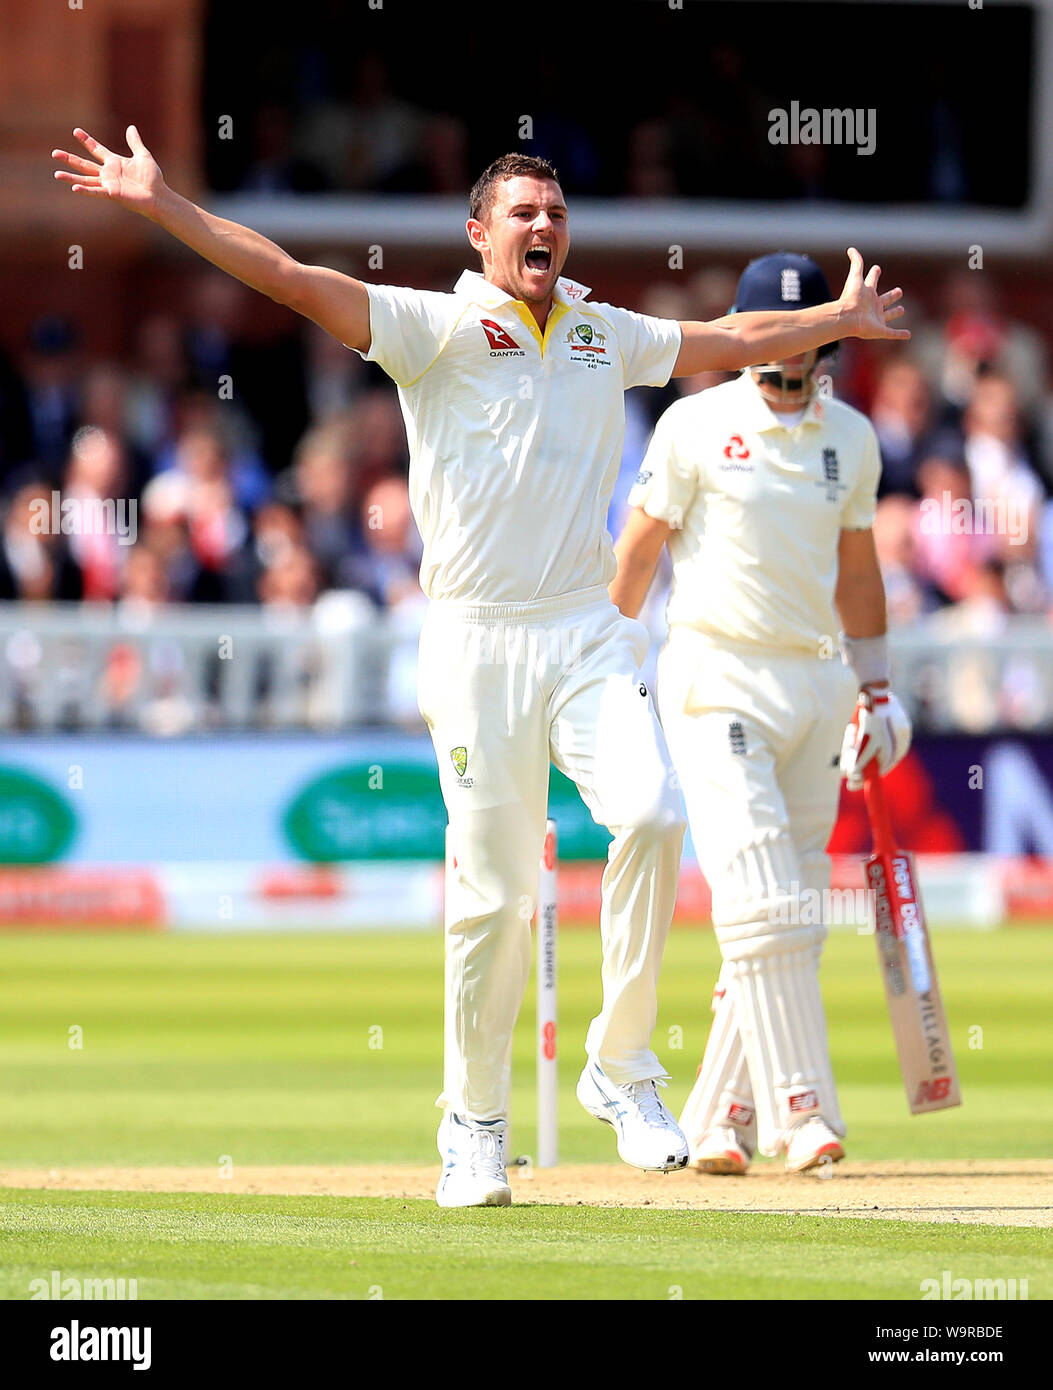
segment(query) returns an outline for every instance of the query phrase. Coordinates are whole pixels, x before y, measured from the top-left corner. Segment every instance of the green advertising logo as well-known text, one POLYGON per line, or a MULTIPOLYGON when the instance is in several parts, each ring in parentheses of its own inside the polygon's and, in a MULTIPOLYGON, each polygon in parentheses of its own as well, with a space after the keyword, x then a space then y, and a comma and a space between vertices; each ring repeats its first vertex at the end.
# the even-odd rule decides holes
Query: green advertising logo
POLYGON ((382 768, 364 761, 326 772, 303 788, 284 813, 283 829, 296 854, 315 862, 397 859, 443 859, 446 815, 434 764, 402 762, 385 763, 382 768))
MULTIPOLYGON (((447 817, 433 760, 423 757, 419 761, 404 758, 379 765, 363 760, 328 771, 310 781, 292 800, 281 819, 284 833, 295 854, 314 863, 371 860, 443 860, 447 817)), ((611 835, 593 822, 574 785, 562 774, 552 768, 548 811, 559 823, 560 857, 567 860, 605 859, 611 835)))
POLYGON ((0 767, 0 863, 35 864, 50 862, 61 857, 68 848, 76 830, 76 817, 70 804, 49 785, 37 777, 16 768, 0 767))

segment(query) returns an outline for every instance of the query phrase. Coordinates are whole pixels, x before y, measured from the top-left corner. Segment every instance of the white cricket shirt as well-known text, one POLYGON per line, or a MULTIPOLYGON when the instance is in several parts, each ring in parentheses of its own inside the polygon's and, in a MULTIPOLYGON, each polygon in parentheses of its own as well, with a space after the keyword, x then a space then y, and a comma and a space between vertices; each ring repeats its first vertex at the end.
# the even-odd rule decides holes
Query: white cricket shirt
POLYGON ((659 419, 628 502, 676 529, 668 542, 673 561, 673 582, 668 608, 669 627, 686 626, 719 638, 817 654, 822 639, 835 638, 840 626, 833 609, 840 530, 871 527, 881 464, 876 434, 866 417, 841 401, 815 396, 797 425, 789 428, 769 407, 746 371, 733 381, 687 397, 671 405, 659 419))
POLYGON ((473 272, 465 270, 451 294, 369 284, 371 345, 365 359, 377 362, 396 383, 409 439, 411 505, 423 542, 421 585, 428 598, 480 603, 517 603, 559 596, 610 582, 616 567, 605 520, 618 469, 624 436, 624 391, 635 386, 667 383, 681 346, 680 324, 585 300, 588 288, 560 278, 543 336, 527 306, 473 272))

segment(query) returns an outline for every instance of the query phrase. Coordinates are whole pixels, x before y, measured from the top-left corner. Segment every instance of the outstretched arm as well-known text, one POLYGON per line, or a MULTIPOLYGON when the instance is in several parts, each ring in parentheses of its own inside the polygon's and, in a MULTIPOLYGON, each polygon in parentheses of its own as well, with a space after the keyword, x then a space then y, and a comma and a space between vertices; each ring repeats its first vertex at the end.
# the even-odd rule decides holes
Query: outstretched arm
POLYGON ((55 179, 69 183, 73 192, 103 198, 153 221, 216 266, 270 298, 305 315, 349 346, 366 353, 370 346, 369 299, 363 282, 324 267, 303 265, 270 240, 244 226, 212 215, 169 188, 154 158, 143 143, 135 126, 128 126, 126 133, 131 156, 117 155, 78 127, 73 133, 92 159, 57 149, 51 155, 65 167, 55 171, 55 179))
POLYGON ((827 304, 798 310, 736 313, 710 322, 681 322, 682 344, 672 375, 678 377, 718 370, 732 371, 755 365, 782 360, 845 337, 903 340, 911 338, 909 330, 892 328, 890 324, 904 314, 899 287, 880 294, 876 291, 881 268, 875 264, 864 279, 862 257, 855 248, 849 248, 850 270, 840 299, 827 304))

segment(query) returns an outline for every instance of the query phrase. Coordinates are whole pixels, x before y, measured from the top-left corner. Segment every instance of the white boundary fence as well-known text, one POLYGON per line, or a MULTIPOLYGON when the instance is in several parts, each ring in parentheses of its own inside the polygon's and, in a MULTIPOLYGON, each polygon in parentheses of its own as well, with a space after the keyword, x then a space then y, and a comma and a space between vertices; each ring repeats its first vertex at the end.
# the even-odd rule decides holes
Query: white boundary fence
MULTIPOLYGON (((88 604, 39 605, 0 603, 0 731, 129 729, 161 735, 241 729, 335 730, 366 725, 418 725, 413 687, 418 625, 378 615, 368 600, 351 593, 327 595, 311 609, 291 612, 250 606, 175 605, 149 610, 88 604)), ((1053 627, 1043 618, 1013 617, 996 633, 980 638, 960 633, 938 613, 933 620, 891 633, 894 684, 920 729, 984 733, 998 729, 1026 731, 1053 730, 1053 627)))

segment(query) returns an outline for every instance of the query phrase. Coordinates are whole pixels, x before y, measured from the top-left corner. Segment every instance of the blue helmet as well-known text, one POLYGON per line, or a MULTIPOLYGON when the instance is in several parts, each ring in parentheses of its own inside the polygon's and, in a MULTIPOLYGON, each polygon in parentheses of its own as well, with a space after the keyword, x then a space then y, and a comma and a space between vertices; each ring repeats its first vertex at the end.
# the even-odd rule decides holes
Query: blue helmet
MULTIPOLYGON (((741 275, 737 286, 735 302, 728 313, 758 311, 792 310, 817 306, 831 301, 832 297, 826 276, 816 262, 806 255, 780 251, 752 260, 741 275)), ((838 343, 829 343, 818 349, 818 357, 825 357, 836 350, 838 343)))

